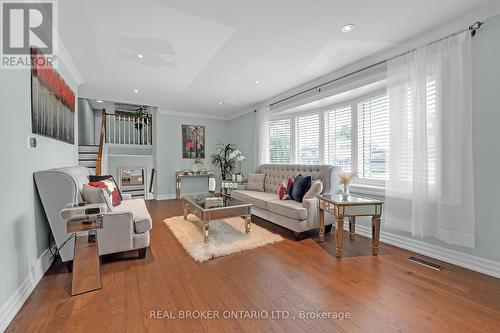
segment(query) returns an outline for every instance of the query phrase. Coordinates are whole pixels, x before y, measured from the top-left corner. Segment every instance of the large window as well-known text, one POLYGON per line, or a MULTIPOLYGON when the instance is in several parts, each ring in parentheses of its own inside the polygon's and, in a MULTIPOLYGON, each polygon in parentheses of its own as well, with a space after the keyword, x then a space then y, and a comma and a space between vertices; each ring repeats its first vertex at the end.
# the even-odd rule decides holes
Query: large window
POLYGON ((324 161, 327 164, 335 165, 341 167, 344 171, 348 172, 352 170, 352 134, 351 105, 346 105, 324 113, 324 150, 325 154, 324 161))
POLYGON ((360 101, 357 106, 358 114, 358 178, 366 180, 388 180, 387 161, 389 150, 389 105, 387 96, 384 94, 360 101))
POLYGON ((277 120, 271 120, 269 128, 269 159, 270 163, 279 163, 284 164, 291 163, 291 123, 290 119, 281 119, 277 120))
POLYGON ((303 113, 296 113, 272 119, 269 128, 269 155, 270 163, 325 164, 340 166, 344 172, 357 172, 360 181, 380 186, 387 177, 387 160, 389 152, 389 120, 388 99, 384 91, 366 96, 337 105, 303 113))
POLYGON ((295 117, 295 159, 298 164, 320 164, 320 138, 319 113, 295 117))

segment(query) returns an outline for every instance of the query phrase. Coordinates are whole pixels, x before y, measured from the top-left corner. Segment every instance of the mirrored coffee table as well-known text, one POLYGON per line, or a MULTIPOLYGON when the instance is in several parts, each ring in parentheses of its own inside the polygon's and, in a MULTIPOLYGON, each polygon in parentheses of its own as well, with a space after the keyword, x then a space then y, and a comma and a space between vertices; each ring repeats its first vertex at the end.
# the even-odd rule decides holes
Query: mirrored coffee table
POLYGON ((228 196, 222 196, 218 194, 205 193, 207 194, 187 195, 182 195, 185 221, 189 213, 193 214, 199 218, 203 223, 203 228, 204 242, 207 243, 208 239, 209 225, 210 221, 232 217, 242 217, 245 224, 245 232, 250 234, 251 224, 251 208, 252 204, 246 203, 228 196), (211 198, 220 198, 221 202, 221 205, 217 207, 213 207, 213 203, 208 202, 211 198))
POLYGON ((344 217, 349 217, 349 235, 351 240, 354 240, 356 216, 368 216, 372 218, 372 255, 378 255, 380 231, 380 220, 382 212, 383 201, 366 196, 354 194, 344 197, 339 193, 334 195, 319 195, 317 200, 319 227, 319 240, 323 242, 325 226, 324 215, 325 211, 335 216, 335 228, 336 258, 342 258, 343 236, 344 217))

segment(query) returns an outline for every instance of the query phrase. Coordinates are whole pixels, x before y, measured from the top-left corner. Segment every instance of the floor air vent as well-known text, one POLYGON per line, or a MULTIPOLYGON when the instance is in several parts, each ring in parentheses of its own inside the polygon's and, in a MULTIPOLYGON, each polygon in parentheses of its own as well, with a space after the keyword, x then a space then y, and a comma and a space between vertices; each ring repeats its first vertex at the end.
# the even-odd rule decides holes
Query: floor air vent
POLYGON ((435 270, 441 271, 444 267, 444 266, 434 263, 418 257, 412 256, 407 259, 409 260, 419 264, 435 270))

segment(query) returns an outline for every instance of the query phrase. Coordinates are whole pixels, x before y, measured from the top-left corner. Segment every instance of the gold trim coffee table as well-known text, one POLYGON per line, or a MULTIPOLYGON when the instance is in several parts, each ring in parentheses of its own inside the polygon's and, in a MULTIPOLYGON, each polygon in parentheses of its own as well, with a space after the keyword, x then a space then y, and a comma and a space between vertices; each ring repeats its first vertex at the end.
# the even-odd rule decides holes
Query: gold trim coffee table
POLYGON ((203 223, 203 227, 204 243, 208 242, 209 221, 232 217, 242 217, 245 222, 245 230, 246 234, 250 234, 251 224, 251 210, 252 204, 246 203, 228 196, 222 196, 218 194, 214 194, 206 193, 208 194, 190 195, 183 195, 184 220, 187 220, 187 215, 191 213, 198 217, 203 223), (223 198, 222 206, 218 207, 210 207, 210 205, 206 203, 206 198, 214 198, 216 197, 223 198))
POLYGON ((354 240, 356 216, 372 216, 372 255, 378 255, 380 231, 380 220, 382 212, 383 201, 361 195, 357 195, 352 194, 345 198, 340 194, 334 195, 321 195, 317 196, 317 210, 319 225, 319 240, 324 241, 325 224, 324 217, 325 211, 335 216, 335 228, 336 258, 342 258, 344 216, 349 218, 349 232, 350 240, 354 240))

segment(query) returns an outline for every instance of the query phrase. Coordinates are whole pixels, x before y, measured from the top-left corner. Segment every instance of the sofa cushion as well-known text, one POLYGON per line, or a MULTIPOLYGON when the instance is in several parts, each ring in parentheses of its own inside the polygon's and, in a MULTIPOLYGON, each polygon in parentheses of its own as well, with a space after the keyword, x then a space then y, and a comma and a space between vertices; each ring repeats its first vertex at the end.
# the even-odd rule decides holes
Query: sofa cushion
POLYGON ((105 203, 110 211, 114 208, 110 197, 108 193, 106 193, 104 189, 97 187, 91 186, 87 184, 83 184, 81 194, 84 201, 90 204, 105 203))
POLYGON ((124 200, 120 205, 113 207, 113 212, 121 212, 128 211, 132 212, 134 220, 134 228, 136 233, 142 233, 147 231, 152 228, 152 223, 150 215, 143 199, 132 199, 130 200, 124 200))
POLYGON ((259 208, 263 209, 267 209, 267 204, 269 201, 277 199, 275 193, 271 193, 249 190, 234 190, 231 192, 231 196, 236 199, 242 201, 246 203, 250 203, 259 208))
POLYGON ((264 188, 265 174, 249 174, 248 178, 247 187, 248 190, 251 190, 264 192, 264 188))
POLYGON ((305 194, 303 198, 303 200, 315 198, 316 196, 321 194, 323 190, 323 185, 321 181, 322 180, 316 180, 314 181, 313 181, 310 188, 305 194))
POLYGON ((279 186, 278 191, 278 196, 280 200, 286 200, 290 199, 290 194, 292 190, 293 186, 293 179, 292 177, 288 177, 288 178, 284 180, 282 184, 279 186))
POLYGON ((114 184, 115 188, 118 190, 118 194, 120 198, 120 200, 123 200, 123 197, 121 191, 118 186, 116 182, 116 181, 112 175, 89 175, 89 182, 99 182, 105 180, 111 180, 114 184))
POLYGON ((288 217, 297 220, 303 220, 307 219, 308 214, 307 213, 307 209, 302 206, 299 202, 291 200, 278 200, 276 199, 269 202, 267 206, 269 211, 274 213, 288 217))
POLYGON ((300 174, 295 178, 294 183, 292 188, 291 197, 292 199, 298 202, 302 202, 304 196, 309 190, 311 186, 311 176, 307 176, 305 177, 300 174))
POLYGON ((89 181, 88 185, 99 188, 103 189, 105 194, 109 195, 113 206, 118 206, 121 202, 121 195, 119 190, 116 184, 113 179, 107 179, 96 181, 89 181))

